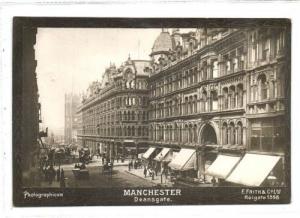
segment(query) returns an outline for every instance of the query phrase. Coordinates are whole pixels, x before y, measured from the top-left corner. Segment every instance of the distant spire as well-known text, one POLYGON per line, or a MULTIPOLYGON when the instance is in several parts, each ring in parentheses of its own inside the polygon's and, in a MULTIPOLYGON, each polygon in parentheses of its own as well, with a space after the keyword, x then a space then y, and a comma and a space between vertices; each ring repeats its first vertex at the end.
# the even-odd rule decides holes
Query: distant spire
POLYGON ((130 56, 130 52, 128 55, 128 60, 131 60, 130 56))

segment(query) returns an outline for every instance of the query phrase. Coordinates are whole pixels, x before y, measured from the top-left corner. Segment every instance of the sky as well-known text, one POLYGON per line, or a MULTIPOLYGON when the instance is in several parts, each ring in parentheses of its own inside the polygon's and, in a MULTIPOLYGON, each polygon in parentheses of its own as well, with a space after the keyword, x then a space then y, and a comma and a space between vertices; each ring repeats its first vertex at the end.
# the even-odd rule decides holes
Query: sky
MULTIPOLYGON (((39 92, 42 111, 43 128, 48 127, 50 131, 56 132, 59 130, 63 134, 64 122, 64 94, 72 92, 75 94, 80 94, 87 90, 90 83, 97 80, 100 81, 105 70, 111 63, 115 63, 118 68, 127 59, 130 54, 131 59, 139 59, 150 60, 149 56, 154 42, 161 32, 161 28, 153 29, 115 28, 38 28, 35 47, 35 57, 37 61, 37 66, 36 71, 37 75, 39 92)), ((187 32, 192 29, 181 29, 181 32, 187 32)))
POLYGON ((49 127, 49 130, 56 131, 64 128, 64 94, 71 92, 79 94, 86 90, 91 82, 96 80, 101 81, 102 75, 111 62, 116 64, 117 68, 123 62, 127 60, 129 55, 133 59, 141 59, 150 60, 149 55, 156 37, 160 34, 161 29, 144 29, 86 28, 39 28, 36 38, 35 51, 37 63, 36 73, 37 73, 40 100, 42 107, 42 111, 43 127, 49 127))

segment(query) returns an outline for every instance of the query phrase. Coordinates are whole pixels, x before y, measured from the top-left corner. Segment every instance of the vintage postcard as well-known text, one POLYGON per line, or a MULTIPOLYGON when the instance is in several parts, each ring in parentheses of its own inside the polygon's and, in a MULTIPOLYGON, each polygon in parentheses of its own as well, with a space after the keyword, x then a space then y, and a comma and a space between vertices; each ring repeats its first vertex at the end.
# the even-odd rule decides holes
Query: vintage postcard
POLYGON ((235 204, 285 204, 290 202, 291 185, 290 164, 291 20, 287 19, 269 19, 137 18, 69 18, 15 17, 13 24, 13 196, 14 206, 156 205, 235 204))

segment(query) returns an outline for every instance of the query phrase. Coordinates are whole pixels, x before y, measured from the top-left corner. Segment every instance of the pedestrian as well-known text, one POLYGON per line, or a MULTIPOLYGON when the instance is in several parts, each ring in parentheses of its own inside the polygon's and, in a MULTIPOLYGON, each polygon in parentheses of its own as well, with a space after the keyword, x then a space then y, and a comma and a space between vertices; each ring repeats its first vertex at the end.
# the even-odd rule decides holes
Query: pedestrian
POLYGON ((65 188, 65 180, 64 171, 65 170, 61 169, 60 176, 60 186, 61 188, 65 188))
POLYGON ((57 182, 61 181, 60 180, 60 170, 58 168, 56 172, 57 182))
POLYGON ((100 149, 98 147, 97 152, 97 160, 100 156, 100 149))
POLYGON ((102 160, 102 165, 104 165, 104 161, 105 159, 103 155, 102 160))
POLYGON ((147 170, 145 166, 144 171, 144 175, 146 179, 147 176, 147 170))
POLYGON ((157 177, 158 172, 159 168, 158 170, 158 166, 156 166, 155 170, 155 174, 157 177))
POLYGON ((55 171, 53 167, 53 166, 52 164, 48 170, 48 179, 49 185, 51 185, 55 177, 56 172, 55 171))
POLYGON ((154 180, 154 171, 155 170, 151 169, 152 180, 154 180))
POLYGON ((216 184, 216 180, 214 176, 211 180, 212 185, 215 186, 216 184))
POLYGON ((129 162, 128 167, 128 171, 132 170, 131 169, 131 162, 129 162))

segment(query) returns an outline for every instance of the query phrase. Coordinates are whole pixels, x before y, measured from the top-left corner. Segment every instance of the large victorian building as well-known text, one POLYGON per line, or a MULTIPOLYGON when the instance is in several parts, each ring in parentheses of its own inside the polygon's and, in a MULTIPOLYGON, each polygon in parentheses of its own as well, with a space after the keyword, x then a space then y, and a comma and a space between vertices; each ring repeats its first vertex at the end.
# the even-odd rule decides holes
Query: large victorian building
MULTIPOLYGON (((213 162, 219 154, 227 154, 241 157, 247 152, 277 155, 281 157, 278 164, 284 166, 285 158, 284 154, 289 145, 286 135, 286 129, 289 123, 286 117, 287 109, 286 83, 289 73, 289 62, 287 52, 286 30, 278 28, 233 29, 221 28, 214 28, 212 29, 198 29, 194 32, 180 34, 178 30, 173 30, 172 34, 163 30, 154 43, 151 55, 153 71, 150 76, 149 82, 150 94, 149 117, 149 145, 155 147, 167 147, 178 151, 183 148, 194 149, 196 158, 194 166, 190 164, 190 168, 198 169, 199 174, 205 174, 205 168, 213 162)), ((174 168, 184 169, 175 163, 174 168)))
POLYGON ((288 133, 289 121, 287 115, 289 111, 287 99, 290 70, 289 49, 287 30, 283 28, 244 28, 240 29, 220 28, 202 28, 186 33, 180 33, 178 29, 173 29, 171 33, 163 29, 155 41, 150 56, 152 61, 139 61, 129 60, 118 69, 112 65, 104 73, 102 84, 95 82, 90 88, 90 96, 84 100, 78 113, 82 113, 82 133, 78 135, 84 144, 111 156, 121 152, 125 153, 126 148, 135 149, 135 153, 139 153, 138 148, 142 146, 151 147, 144 155, 145 159, 156 150, 165 156, 170 151, 175 154, 169 165, 172 169, 180 171, 193 171, 193 176, 200 177, 209 174, 228 181, 248 185, 262 185, 260 179, 270 175, 269 169, 278 169, 279 174, 274 170, 270 173, 283 181, 282 175, 289 149, 289 138, 288 133), (250 167, 254 167, 259 163, 267 168, 257 166, 257 173, 261 178, 252 183, 244 182, 242 177, 250 167), (226 166, 224 172, 218 172, 221 168, 216 165, 226 166))
POLYGON ((88 96, 83 101, 83 103, 78 112, 82 114, 82 129, 79 133, 78 136, 81 141, 83 146, 89 147, 93 153, 99 152, 111 158, 117 155, 124 155, 131 154, 136 155, 137 153, 145 151, 148 141, 148 86, 147 81, 149 77, 150 69, 150 62, 142 60, 132 60, 129 58, 124 64, 117 69, 115 65, 111 65, 105 71, 101 83, 97 82, 92 83, 88 91, 88 96))

